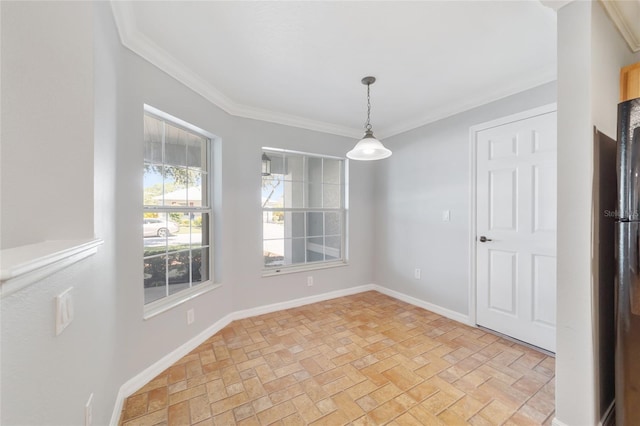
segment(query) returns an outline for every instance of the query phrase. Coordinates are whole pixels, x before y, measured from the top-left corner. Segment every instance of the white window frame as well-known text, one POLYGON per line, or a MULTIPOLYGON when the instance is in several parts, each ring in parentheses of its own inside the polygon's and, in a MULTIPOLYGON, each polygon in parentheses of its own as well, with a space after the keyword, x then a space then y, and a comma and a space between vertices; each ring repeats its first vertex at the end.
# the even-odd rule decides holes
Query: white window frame
MULTIPOLYGON (((334 260, 327 260, 269 267, 265 266, 264 261, 264 253, 262 257, 262 276, 265 277, 297 272, 324 269, 344 266, 348 265, 348 260, 349 198, 349 161, 347 158, 308 152, 269 147, 262 147, 262 151, 268 155, 272 152, 274 153, 300 155, 305 157, 305 165, 308 157, 337 160, 341 160, 343 169, 342 174, 344 182, 341 195, 342 203, 342 208, 315 208, 310 207, 302 208, 273 208, 261 207, 261 217, 264 218, 264 212, 274 212, 278 211, 307 213, 308 212, 339 212, 342 214, 341 245, 341 250, 342 258, 334 260)), ((261 224, 262 247, 264 247, 264 223, 262 219, 261 224)), ((307 231, 305 225, 305 236, 307 231)))
MULTIPOLYGON (((214 143, 219 139, 213 134, 200 128, 149 105, 144 104, 144 112, 143 116, 148 115, 167 122, 172 125, 208 138, 207 161, 207 187, 208 207, 204 209, 197 209, 187 206, 174 207, 166 206, 153 206, 143 205, 143 213, 150 212, 190 212, 207 213, 209 217, 208 280, 146 304, 144 304, 144 294, 143 301, 144 311, 143 318, 148 319, 221 286, 215 282, 214 259, 214 226, 215 220, 213 207, 214 201, 213 187, 214 163, 213 159, 214 143)), ((144 293, 144 284, 142 289, 144 293)))

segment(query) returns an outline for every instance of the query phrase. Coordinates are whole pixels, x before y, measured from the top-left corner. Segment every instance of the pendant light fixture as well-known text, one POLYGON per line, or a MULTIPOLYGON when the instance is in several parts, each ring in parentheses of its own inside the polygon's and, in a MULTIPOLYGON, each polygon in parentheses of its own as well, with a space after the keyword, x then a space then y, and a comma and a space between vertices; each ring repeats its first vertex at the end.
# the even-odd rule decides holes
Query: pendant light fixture
POLYGON ((392 152, 383 145, 373 134, 372 127, 370 123, 370 114, 371 110, 370 95, 370 85, 376 81, 376 77, 368 76, 361 80, 362 84, 367 85, 367 120, 365 124, 365 135, 356 145, 353 149, 345 155, 350 159, 364 161, 384 159, 391 156, 392 152))

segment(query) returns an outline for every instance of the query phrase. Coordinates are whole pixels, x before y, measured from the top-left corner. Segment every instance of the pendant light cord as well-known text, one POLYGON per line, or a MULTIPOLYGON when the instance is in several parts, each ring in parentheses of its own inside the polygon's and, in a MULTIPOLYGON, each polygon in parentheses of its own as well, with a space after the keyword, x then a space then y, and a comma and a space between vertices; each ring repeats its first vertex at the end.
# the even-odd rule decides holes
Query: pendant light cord
POLYGON ((372 127, 370 123, 370 114, 371 110, 370 95, 370 84, 367 84, 367 120, 365 126, 365 130, 370 131, 372 127))

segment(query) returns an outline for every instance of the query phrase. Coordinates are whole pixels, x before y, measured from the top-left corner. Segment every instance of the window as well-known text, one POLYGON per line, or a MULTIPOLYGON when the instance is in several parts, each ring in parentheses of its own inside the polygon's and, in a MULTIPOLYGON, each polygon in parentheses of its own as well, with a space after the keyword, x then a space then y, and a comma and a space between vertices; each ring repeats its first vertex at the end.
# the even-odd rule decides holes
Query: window
POLYGON ((212 279, 210 235, 212 216, 210 195, 211 179, 210 168, 211 138, 201 130, 145 105, 144 126, 144 176, 143 181, 144 195, 143 230, 144 296, 145 310, 156 305, 165 305, 169 302, 181 301, 195 293, 212 279))
POLYGON ((280 272, 286 269, 308 269, 345 263, 347 204, 345 174, 345 159, 283 150, 262 148, 271 163, 271 174, 262 177, 263 247, 265 273, 280 272))

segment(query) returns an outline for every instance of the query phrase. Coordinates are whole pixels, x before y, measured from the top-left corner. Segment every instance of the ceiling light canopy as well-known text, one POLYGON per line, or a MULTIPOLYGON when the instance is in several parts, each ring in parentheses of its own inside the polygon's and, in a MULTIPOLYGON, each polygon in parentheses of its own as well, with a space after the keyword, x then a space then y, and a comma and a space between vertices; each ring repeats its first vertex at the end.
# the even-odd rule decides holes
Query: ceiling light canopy
POLYGON ((353 149, 346 154, 349 159, 363 161, 377 160, 387 158, 393 153, 388 149, 374 136, 370 122, 371 103, 370 102, 370 85, 376 81, 375 77, 369 76, 364 78, 360 81, 367 86, 367 120, 365 124, 365 134, 361 140, 356 145, 353 149))

